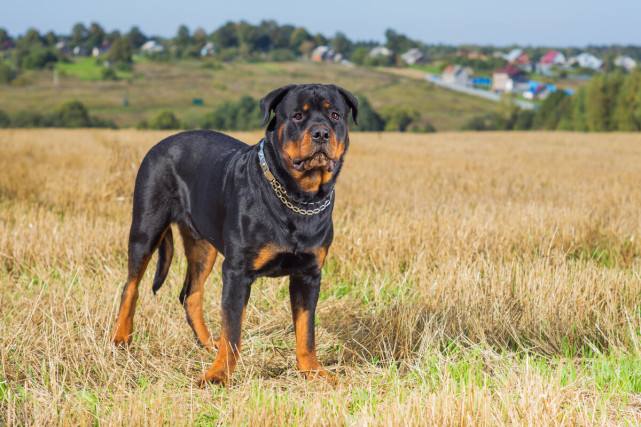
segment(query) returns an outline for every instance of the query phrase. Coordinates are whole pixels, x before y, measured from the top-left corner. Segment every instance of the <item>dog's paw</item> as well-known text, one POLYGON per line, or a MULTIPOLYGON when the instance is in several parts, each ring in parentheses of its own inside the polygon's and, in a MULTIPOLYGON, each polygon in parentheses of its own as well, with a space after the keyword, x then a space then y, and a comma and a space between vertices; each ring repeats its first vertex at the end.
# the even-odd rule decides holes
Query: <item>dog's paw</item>
POLYGON ((333 374, 322 368, 314 370, 304 371, 302 373, 306 380, 323 380, 330 384, 330 385, 334 386, 338 385, 338 381, 337 377, 333 374))
POLYGON ((225 371, 216 371, 214 372, 207 372, 200 377, 197 381, 198 387, 203 388, 209 384, 213 384, 223 386, 223 387, 229 385, 229 377, 225 371))
POLYGON ((131 343, 132 339, 132 337, 130 334, 126 335, 122 334, 116 334, 112 337, 112 341, 113 345, 119 348, 124 348, 128 347, 131 343))

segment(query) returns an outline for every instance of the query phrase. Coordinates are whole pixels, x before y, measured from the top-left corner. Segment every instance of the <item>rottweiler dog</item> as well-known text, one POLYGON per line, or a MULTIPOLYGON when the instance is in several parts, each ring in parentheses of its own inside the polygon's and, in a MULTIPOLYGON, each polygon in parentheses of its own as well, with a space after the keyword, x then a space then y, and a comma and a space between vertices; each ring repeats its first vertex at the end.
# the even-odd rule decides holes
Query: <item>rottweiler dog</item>
POLYGON ((185 310, 187 320, 200 344, 209 350, 218 349, 215 361, 200 379, 201 385, 208 382, 227 384, 236 365, 241 347, 241 326, 253 282, 260 276, 276 277, 288 275, 291 306, 295 333, 297 366, 306 378, 322 377, 334 382, 332 375, 322 368, 316 356, 314 320, 321 281, 321 270, 333 239, 332 213, 335 199, 334 187, 349 145, 348 128, 349 115, 356 123, 358 111, 357 99, 348 91, 335 85, 304 84, 284 86, 269 93, 259 102, 266 127, 265 137, 256 145, 248 145, 225 134, 205 130, 187 131, 166 138, 150 149, 142 161, 135 181, 132 221, 128 244, 128 277, 123 290, 113 340, 116 345, 128 345, 132 339, 133 320, 139 285, 153 252, 159 250, 153 286, 154 294, 166 279, 173 255, 172 224, 176 224, 181 234, 188 263, 186 276, 179 299, 185 310), (206 281, 219 252, 224 256, 222 271, 221 334, 214 340, 203 320, 203 295, 206 281))

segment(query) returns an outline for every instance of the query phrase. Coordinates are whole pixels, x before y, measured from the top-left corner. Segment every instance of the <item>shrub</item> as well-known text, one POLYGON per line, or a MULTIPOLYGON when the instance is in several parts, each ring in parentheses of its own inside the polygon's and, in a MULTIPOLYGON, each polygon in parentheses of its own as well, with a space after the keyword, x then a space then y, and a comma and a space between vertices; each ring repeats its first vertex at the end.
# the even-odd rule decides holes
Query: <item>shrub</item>
POLYGON ((211 113, 206 115, 202 120, 201 127, 210 129, 231 130, 252 130, 262 128, 262 117, 259 106, 258 101, 249 96, 244 96, 237 101, 229 101, 225 102, 218 107, 211 113))
POLYGON ((116 72, 113 68, 109 67, 106 67, 102 69, 101 76, 102 80, 108 80, 115 81, 119 80, 119 78, 116 72))
POLYGON ((162 111, 153 118, 149 123, 149 128, 152 129, 165 130, 178 129, 182 126, 180 122, 173 112, 169 111, 162 111))
POLYGON ((381 115, 374 110, 366 96, 358 95, 359 105, 359 110, 357 130, 362 131, 383 131, 385 128, 385 121, 381 115))
POLYGON ((11 120, 8 114, 2 110, 0 110, 0 128, 5 128, 10 127, 11 123, 11 120))
POLYGON ((419 118, 419 113, 413 110, 392 107, 387 109, 382 113, 385 120, 385 131, 392 131, 405 132, 413 122, 419 118))
POLYGON ((56 127, 71 128, 86 128, 92 126, 92 120, 86 107, 80 101, 71 101, 62 105, 52 116, 51 124, 56 127))
POLYGON ((462 126, 462 130, 480 131, 484 131, 501 130, 505 129, 505 121, 502 116, 497 113, 489 113, 481 115, 475 116, 470 119, 462 126))
POLYGON ((17 74, 16 73, 14 69, 8 64, 3 62, 0 62, 0 84, 7 84, 14 80, 15 79, 17 74))

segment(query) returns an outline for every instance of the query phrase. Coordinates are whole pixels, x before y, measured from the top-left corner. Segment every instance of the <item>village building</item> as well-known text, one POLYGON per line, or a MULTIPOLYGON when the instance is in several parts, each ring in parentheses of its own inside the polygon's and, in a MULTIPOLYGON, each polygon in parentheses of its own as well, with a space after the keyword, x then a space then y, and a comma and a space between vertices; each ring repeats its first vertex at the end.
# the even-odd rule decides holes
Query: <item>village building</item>
POLYGON ((575 65, 579 67, 594 70, 600 70, 603 65, 603 61, 590 53, 584 52, 570 59, 569 64, 571 65, 575 65))
POLYGON ((392 56, 393 52, 391 50, 384 46, 377 46, 370 50, 369 55, 369 56, 374 58, 377 57, 388 57, 392 56))
POLYGON ((325 45, 320 45, 322 46, 318 46, 311 52, 310 59, 315 62, 333 62, 336 54, 334 50, 330 47, 325 45))
POLYGON ((621 55, 617 57, 616 57, 614 61, 614 65, 618 67, 622 68, 629 72, 633 71, 637 66, 637 61, 632 58, 628 56, 621 55))
POLYGON ((537 72, 544 75, 548 76, 552 74, 554 69, 560 67, 565 66, 567 61, 565 56, 562 52, 551 50, 546 53, 539 61, 537 65, 537 72))
POLYGON ((527 83, 525 72, 514 65, 509 65, 505 67, 495 71, 492 77, 492 91, 502 93, 511 93, 518 90, 519 87, 527 83))
POLYGON ((463 67, 459 65, 448 65, 444 70, 442 74, 441 79, 444 83, 455 85, 463 86, 467 86, 471 84, 471 79, 473 74, 473 70, 468 67, 463 67))
POLYGON ((146 42, 141 46, 141 52, 145 54, 155 54, 164 52, 164 46, 159 43, 155 40, 150 40, 146 42))
POLYGON ((401 58, 406 64, 411 65, 417 64, 423 62, 425 58, 424 54, 417 48, 412 48, 407 51, 401 55, 401 58))

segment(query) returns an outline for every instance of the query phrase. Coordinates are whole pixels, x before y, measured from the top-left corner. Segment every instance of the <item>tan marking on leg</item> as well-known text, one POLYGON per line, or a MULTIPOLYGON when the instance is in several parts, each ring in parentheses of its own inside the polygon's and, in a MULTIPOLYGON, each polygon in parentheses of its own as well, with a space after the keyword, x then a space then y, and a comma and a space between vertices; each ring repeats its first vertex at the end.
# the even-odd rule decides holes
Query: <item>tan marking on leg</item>
POLYGON ((323 267, 328 250, 328 248, 326 247, 319 247, 315 249, 314 248, 313 252, 316 258, 318 267, 320 269, 323 267))
POLYGON ((212 337, 204 321, 203 308, 203 304, 204 292, 206 281, 215 263, 217 252, 215 248, 208 242, 204 240, 194 240, 188 233, 188 231, 181 228, 185 250, 188 262, 188 268, 186 281, 189 281, 185 285, 187 294, 183 304, 185 309, 187 320, 200 344, 209 351, 213 350, 217 343, 212 337))
POLYGON ((123 346, 131 343, 133 330, 133 320, 135 312, 137 300, 139 296, 138 287, 146 269, 150 257, 144 260, 137 276, 129 279, 122 293, 120 306, 115 328, 112 338, 113 343, 118 346, 123 346))

